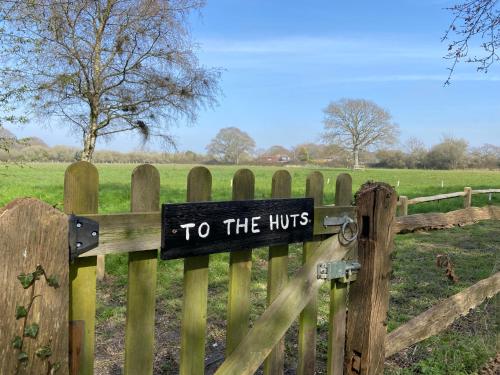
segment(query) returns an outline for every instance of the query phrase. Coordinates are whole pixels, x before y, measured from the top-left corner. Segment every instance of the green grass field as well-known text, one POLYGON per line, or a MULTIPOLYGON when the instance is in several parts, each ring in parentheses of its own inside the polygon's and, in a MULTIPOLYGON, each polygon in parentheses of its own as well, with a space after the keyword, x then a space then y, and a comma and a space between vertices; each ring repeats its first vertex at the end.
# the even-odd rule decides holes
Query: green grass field
MULTIPOLYGON (((288 167, 293 183, 293 195, 297 197, 304 196, 306 176, 314 170, 322 171, 325 181, 325 204, 332 203, 334 198, 335 177, 340 173, 350 173, 353 178, 353 188, 355 192, 360 185, 368 180, 383 181, 395 186, 399 194, 413 197, 460 191, 466 186, 470 186, 474 189, 489 188, 500 188, 500 171, 470 170, 451 171, 419 170, 370 169, 363 171, 353 171, 346 169, 288 167)), ((16 196, 33 196, 52 204, 62 205, 65 164, 26 164, 22 166, 11 166, 0 170, 0 204, 5 204, 16 196)), ((103 213, 128 211, 130 203, 130 175, 135 166, 120 164, 97 164, 100 177, 99 211, 103 213)), ((159 165, 161 180, 161 202, 184 202, 186 193, 186 177, 192 165, 159 165)), ((209 166, 213 177, 213 200, 226 200, 231 198, 231 179, 236 170, 244 167, 230 166, 209 166)), ((247 167, 255 172, 256 184, 256 199, 270 197, 272 175, 279 167, 261 167, 251 166, 247 167)), ((447 211, 462 207, 462 198, 443 200, 438 203, 433 202, 410 206, 409 213, 436 211, 447 211)), ((487 201, 487 195, 475 195, 473 199, 473 205, 484 205, 487 201)), ((500 194, 494 194, 492 204, 500 204, 500 194)))
MULTIPOLYGON (((388 328, 392 330, 430 307, 438 301, 460 291, 498 270, 495 258, 500 248, 500 224, 496 222, 484 222, 476 225, 442 231, 397 235, 393 264, 394 271, 391 283, 391 299, 388 328), (454 285, 435 264, 436 254, 449 254, 456 268, 460 281, 454 285)), ((495 352, 495 310, 492 302, 487 302, 471 314, 459 320, 442 333, 397 354, 387 362, 386 373, 393 375, 420 374, 474 374, 495 352)), ((500 172, 475 171, 372 170, 358 171, 289 167, 293 183, 293 196, 304 196, 306 176, 313 170, 321 170, 325 179, 325 203, 333 203, 335 178, 340 173, 347 172, 352 174, 354 192, 366 180, 384 181, 396 186, 399 194, 413 197, 460 191, 467 185, 475 189, 500 187, 500 172)), ((96 374, 121 374, 123 351, 127 273, 127 255, 106 257, 107 278, 98 285, 96 374)), ((158 273, 156 336, 158 345, 155 360, 155 374, 176 374, 178 369, 179 319, 182 303, 182 261, 159 262, 158 273)), ((21 166, 11 166, 0 170, 0 205, 4 204, 16 197, 33 196, 62 208, 65 164, 33 164, 21 166)), ((228 254, 217 254, 210 257, 207 356, 207 373, 212 373, 224 352, 228 273, 228 254)), ((97 165, 100 176, 99 210, 104 213, 129 211, 130 203, 130 175, 135 165, 97 165)), ((160 165, 162 202, 184 202, 186 193, 186 177, 191 165, 160 165)), ((251 318, 253 322, 264 311, 266 296, 267 249, 258 249, 253 252, 251 318)), ((319 304, 318 374, 325 374, 328 307, 328 289, 324 288, 320 291, 319 304)), ((238 166, 210 166, 213 176, 213 200, 225 200, 231 198, 231 179, 238 166)), ((249 167, 256 175, 256 198, 270 197, 272 175, 279 167, 249 167)), ((462 208, 462 197, 444 201, 410 206, 410 213, 445 211, 462 208)), ((298 325, 294 324, 287 334, 286 367, 292 369, 296 366, 298 325)), ((290 249, 290 275, 301 266, 301 246, 293 245, 290 249)), ((473 206, 488 204, 486 195, 473 196, 473 206)), ((495 194, 491 203, 500 205, 500 194, 495 194)))

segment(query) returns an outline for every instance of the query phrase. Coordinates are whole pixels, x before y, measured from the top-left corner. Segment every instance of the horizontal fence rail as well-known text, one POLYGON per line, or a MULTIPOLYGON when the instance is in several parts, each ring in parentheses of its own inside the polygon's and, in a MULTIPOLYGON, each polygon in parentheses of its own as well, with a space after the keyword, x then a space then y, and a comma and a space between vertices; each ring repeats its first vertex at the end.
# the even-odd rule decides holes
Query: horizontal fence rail
POLYGON ((488 206, 480 208, 476 207, 471 207, 464 209, 457 210, 444 213, 430 213, 418 214, 396 217, 396 223, 394 227, 395 233, 407 233, 419 230, 444 229, 456 226, 461 226, 476 223, 480 221, 493 219, 498 221, 500 218, 500 207, 496 206, 488 206))
POLYGON ((500 271, 492 276, 478 282, 472 286, 438 303, 429 309, 393 331, 386 336, 385 345, 385 356, 388 357, 402 350, 427 338, 437 334, 445 329, 457 319, 479 305, 487 298, 491 298, 500 292, 500 271))
POLYGON ((398 211, 399 216, 404 216, 408 215, 408 206, 423 203, 437 201, 454 198, 460 197, 464 197, 463 207, 467 208, 472 206, 472 195, 485 194, 490 194, 489 200, 491 201, 491 197, 493 193, 500 193, 500 189, 482 189, 474 190, 470 187, 465 187, 463 192, 454 192, 422 197, 417 197, 409 199, 407 196, 400 196, 397 203, 398 211))
MULTIPOLYGON (((142 251, 139 249, 156 249, 160 248, 161 242, 161 219, 160 212, 129 212, 131 213, 108 214, 98 214, 80 215, 98 222, 100 227, 99 234, 99 246, 94 249, 80 255, 80 257, 90 257, 99 255, 125 253, 136 251, 142 251)), ((340 231, 340 226, 326 226, 323 224, 325 217, 340 217, 344 216, 355 217, 355 206, 323 206, 314 208, 314 222, 313 233, 315 236, 320 235, 331 235, 336 234, 340 231)))
MULTIPOLYGON (((457 197, 464 196, 467 194, 464 192, 451 192, 453 193, 440 194, 432 196, 419 197, 408 199, 408 205, 439 200, 452 198, 457 197)), ((500 189, 479 189, 475 190, 471 190, 471 195, 500 193, 500 189)), ((402 205, 401 198, 398 202, 398 206, 402 205)))
POLYGON ((452 193, 440 194, 432 196, 423 197, 419 197, 411 199, 408 199, 408 205, 411 205, 421 203, 434 201, 459 197, 465 196, 467 194, 464 192, 454 192, 452 193))

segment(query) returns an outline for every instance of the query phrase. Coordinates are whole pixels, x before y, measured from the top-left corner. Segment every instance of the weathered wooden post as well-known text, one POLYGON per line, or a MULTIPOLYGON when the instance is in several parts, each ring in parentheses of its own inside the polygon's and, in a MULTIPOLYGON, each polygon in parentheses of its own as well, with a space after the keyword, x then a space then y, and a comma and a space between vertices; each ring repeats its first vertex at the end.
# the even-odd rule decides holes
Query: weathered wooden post
POLYGON ((468 208, 472 206, 472 188, 470 187, 465 187, 464 190, 464 202, 463 206, 464 208, 468 208))
POLYGON ((406 196, 400 196, 399 199, 400 204, 398 212, 400 214, 397 216, 407 216, 408 214, 408 197, 406 196))
POLYGON ((374 183, 368 182, 362 186, 356 195, 356 205, 358 209, 358 224, 360 228, 358 239, 358 259, 362 266, 358 274, 356 282, 351 285, 350 290, 348 312, 345 363, 345 373, 367 375, 383 373, 384 361, 384 344, 386 333, 386 323, 389 300, 389 283, 391 268, 390 253, 393 247, 394 233, 392 229, 395 219, 395 212, 397 201, 397 194, 392 187, 384 183, 374 183))
POLYGON ((46 203, 30 198, 24 198, 13 201, 0 210, 0 374, 68 374, 68 332, 69 284, 68 216, 46 203))

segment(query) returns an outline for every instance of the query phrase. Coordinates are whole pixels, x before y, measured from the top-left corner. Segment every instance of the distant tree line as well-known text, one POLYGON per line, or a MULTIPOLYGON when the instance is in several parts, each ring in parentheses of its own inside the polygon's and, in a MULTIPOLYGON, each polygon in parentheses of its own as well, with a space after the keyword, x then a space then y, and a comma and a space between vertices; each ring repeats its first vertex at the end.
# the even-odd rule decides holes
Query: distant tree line
POLYGON ((422 142, 416 139, 410 139, 402 149, 382 150, 377 151, 374 155, 374 159, 369 165, 373 167, 386 168, 452 169, 475 168, 481 168, 496 169, 500 168, 500 147, 492 144, 485 144, 479 147, 469 148, 466 140, 449 137, 445 137, 441 142, 428 149, 424 146, 422 142))
MULTIPOLYGON (((108 150, 95 151, 93 162, 100 163, 153 163, 157 164, 176 163, 229 164, 278 165, 290 164, 299 165, 319 165, 348 168, 353 165, 353 153, 339 146, 313 143, 303 143, 290 148, 279 145, 275 145, 267 149, 255 149, 253 140, 246 133, 242 132, 243 142, 235 142, 226 142, 228 154, 223 153, 224 147, 213 148, 213 140, 207 147, 208 152, 205 154, 188 151, 167 153, 161 152, 136 151, 127 153, 108 150), (234 151, 242 147, 243 151, 234 151)), ((500 169, 500 146, 489 144, 470 148, 465 140, 445 136, 441 142, 428 148, 419 139, 411 138, 401 147, 374 151, 363 151, 359 154, 365 162, 364 166, 379 168, 435 169, 452 169, 475 168, 500 169)), ((0 138, 11 140, 10 150, 0 149, 0 162, 61 162, 70 163, 81 159, 81 148, 64 146, 49 147, 44 141, 36 137, 21 139, 16 139, 13 134, 4 129, 0 129, 0 138)))

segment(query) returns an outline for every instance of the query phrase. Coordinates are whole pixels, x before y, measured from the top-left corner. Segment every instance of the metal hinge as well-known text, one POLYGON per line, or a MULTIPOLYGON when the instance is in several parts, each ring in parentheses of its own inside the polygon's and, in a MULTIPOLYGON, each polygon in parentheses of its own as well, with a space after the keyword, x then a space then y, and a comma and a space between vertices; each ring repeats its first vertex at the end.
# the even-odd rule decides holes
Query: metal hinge
POLYGON ((326 216, 323 221, 323 225, 326 227, 331 226, 341 226, 341 229, 339 233, 339 237, 341 244, 348 244, 352 242, 357 238, 358 232, 358 225, 353 219, 346 215, 340 217, 330 217, 326 216), (350 237, 345 233, 349 231, 350 233, 350 237))
POLYGON ((90 219, 73 215, 69 215, 69 235, 68 239, 69 245, 69 254, 70 262, 72 262, 80 255, 88 251, 97 247, 99 243, 99 223, 90 219))
POLYGON ((317 279, 336 280, 345 283, 351 282, 355 280, 357 275, 357 271, 361 269, 361 264, 355 261, 339 261, 335 262, 331 262, 319 263, 317 266, 317 279))

